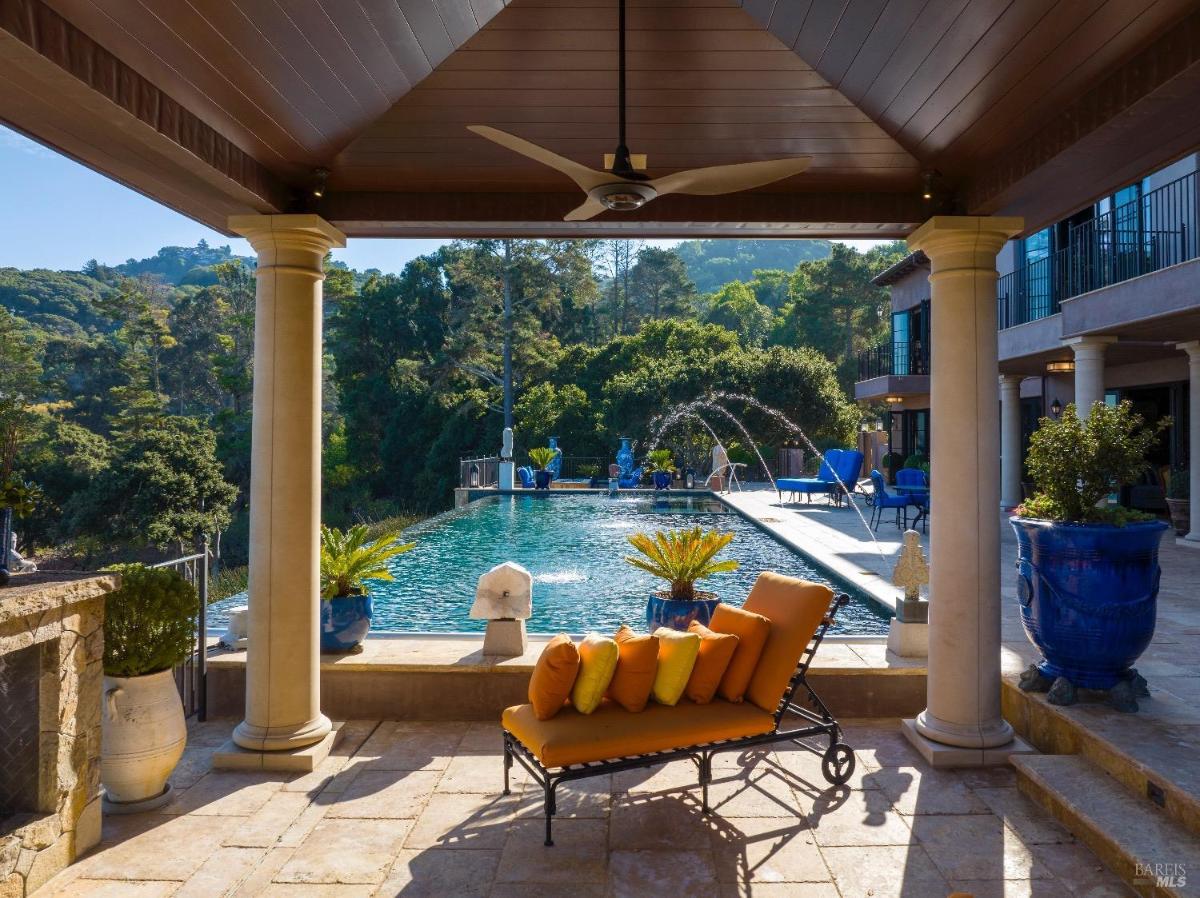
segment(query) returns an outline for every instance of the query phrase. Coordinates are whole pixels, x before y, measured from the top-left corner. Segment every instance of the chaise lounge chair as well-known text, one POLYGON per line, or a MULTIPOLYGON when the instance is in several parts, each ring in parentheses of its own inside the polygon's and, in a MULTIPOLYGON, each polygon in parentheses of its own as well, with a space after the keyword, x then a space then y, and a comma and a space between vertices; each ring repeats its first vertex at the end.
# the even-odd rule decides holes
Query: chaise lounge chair
POLYGON ((708 794, 714 753, 789 741, 822 755, 822 773, 830 784, 845 784, 856 766, 852 750, 841 741, 840 726, 805 678, 810 664, 839 608, 850 601, 845 594, 835 594, 825 586, 767 572, 759 576, 743 607, 770 619, 770 632, 744 701, 735 704, 716 697, 709 704, 696 704, 685 698, 674 706, 652 704, 634 714, 607 700, 589 716, 566 707, 550 720, 538 721, 530 703, 511 707, 502 712, 505 794, 509 794, 509 772, 515 760, 543 788, 547 846, 553 845, 552 820, 556 812, 555 792, 557 784, 625 770, 648 767, 686 758, 696 763, 704 813, 709 813, 708 794), (823 750, 798 740, 824 736, 829 746, 823 750), (808 708, 796 703, 806 693, 808 708), (801 719, 784 720, 787 714, 801 719))
POLYGON ((782 478, 776 481, 776 485, 781 505, 783 492, 806 495, 806 501, 810 501, 813 493, 822 494, 840 504, 843 493, 853 490, 857 483, 864 456, 856 450, 828 449, 824 454, 824 459, 815 478, 782 478))

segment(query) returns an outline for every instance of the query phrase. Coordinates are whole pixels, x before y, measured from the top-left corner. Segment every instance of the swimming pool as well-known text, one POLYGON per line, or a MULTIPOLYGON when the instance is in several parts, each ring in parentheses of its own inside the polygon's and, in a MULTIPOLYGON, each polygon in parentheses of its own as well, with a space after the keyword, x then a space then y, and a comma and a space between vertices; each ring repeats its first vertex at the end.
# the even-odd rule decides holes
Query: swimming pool
MULTIPOLYGON (((740 514, 710 497, 674 498, 665 503, 644 497, 585 494, 568 496, 498 496, 478 500, 459 510, 439 515, 405 530, 404 539, 416 543, 414 550, 393 559, 389 565, 396 581, 374 583, 374 630, 450 632, 483 630, 487 622, 468 618, 478 576, 500 562, 515 561, 533 573, 533 615, 527 624, 530 633, 612 631, 623 622, 644 630, 647 593, 663 586, 662 582, 622 560, 633 551, 625 536, 637 532, 698 526, 736 533, 734 540, 718 557, 741 561, 738 571, 715 575, 698 585, 739 606, 759 573, 768 570, 827 583, 850 594, 853 601, 840 614, 835 632, 874 635, 886 633, 890 615, 872 600, 846 584, 839 583, 740 514)), ((244 594, 213 606, 213 625, 224 624, 221 608, 246 602, 244 594)))

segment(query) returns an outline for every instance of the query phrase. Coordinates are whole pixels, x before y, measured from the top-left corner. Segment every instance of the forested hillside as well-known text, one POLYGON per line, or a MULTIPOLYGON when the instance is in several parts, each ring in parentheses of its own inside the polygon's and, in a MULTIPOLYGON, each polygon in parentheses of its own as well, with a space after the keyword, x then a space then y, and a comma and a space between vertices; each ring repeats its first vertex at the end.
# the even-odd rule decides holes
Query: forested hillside
MULTIPOLYGON (((482 241, 456 242, 410 262, 397 274, 365 273, 330 264, 326 282, 325 519, 335 524, 441 509, 449 504, 459 456, 495 453, 503 424, 502 344, 511 335, 517 442, 520 453, 557 435, 569 454, 609 457, 620 435, 646 440, 649 421, 671 405, 719 388, 746 392, 782 409, 825 444, 850 440, 858 415, 848 398, 855 353, 884 335, 887 294, 869 284, 870 275, 896 260, 898 244, 865 254, 819 241, 692 241, 672 251, 628 241, 482 241), (510 318, 502 313, 505 281, 513 303, 510 318)), ((153 257, 110 267, 91 261, 79 272, 0 270, 0 503, 15 506, 25 546, 68 548, 78 556, 99 559, 138 545, 181 546, 199 529, 221 532, 226 559, 236 563, 245 554, 255 280, 251 268, 223 247, 165 248, 153 257)), ((693 424, 666 436, 678 453, 699 456, 710 440, 693 424)), ((754 439, 771 446, 785 435, 750 417, 754 439)))

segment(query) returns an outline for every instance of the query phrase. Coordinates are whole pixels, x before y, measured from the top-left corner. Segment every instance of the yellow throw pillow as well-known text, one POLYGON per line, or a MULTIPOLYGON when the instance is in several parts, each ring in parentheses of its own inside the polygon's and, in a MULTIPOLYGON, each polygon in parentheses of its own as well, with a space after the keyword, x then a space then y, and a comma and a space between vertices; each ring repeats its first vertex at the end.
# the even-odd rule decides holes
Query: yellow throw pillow
POLYGON ((660 704, 674 706, 681 697, 690 677, 700 649, 701 637, 695 633, 678 631, 660 626, 653 635, 658 639, 657 669, 652 690, 653 699, 660 704))
POLYGON ((580 661, 580 668, 571 693, 571 701, 577 711, 586 715, 596 710, 602 700, 615 672, 619 655, 619 648, 615 640, 593 632, 583 639, 578 646, 580 661))

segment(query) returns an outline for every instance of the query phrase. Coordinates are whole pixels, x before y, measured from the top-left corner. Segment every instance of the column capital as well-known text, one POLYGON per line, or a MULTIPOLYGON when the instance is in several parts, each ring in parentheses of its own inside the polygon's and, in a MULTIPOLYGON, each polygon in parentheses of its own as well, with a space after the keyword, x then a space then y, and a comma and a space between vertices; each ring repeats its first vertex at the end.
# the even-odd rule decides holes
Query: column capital
POLYGON ((1194 363, 1200 361, 1200 340, 1194 340, 1175 344, 1175 348, 1188 354, 1190 361, 1194 363))
POLYGON ((231 216, 228 220, 229 229, 246 238, 260 255, 273 250, 307 250, 323 254, 334 248, 346 246, 346 236, 320 216, 313 214, 282 214, 278 215, 250 214, 231 216))
POLYGON ((1075 350, 1093 347, 1104 347, 1118 342, 1118 337, 1111 335, 1082 335, 1064 338, 1061 341, 1063 345, 1068 346, 1075 350))
POLYGON ((992 263, 989 267, 994 267, 994 256, 1007 241, 1021 232, 1024 227, 1024 218, 1018 217, 965 216, 934 216, 917 228, 907 239, 909 250, 922 250, 933 261, 941 252, 971 250, 992 254, 992 263))
POLYGON ((1026 375, 1020 374, 999 374, 999 382, 1001 389, 1008 388, 1019 388, 1020 384, 1026 379, 1026 375))

